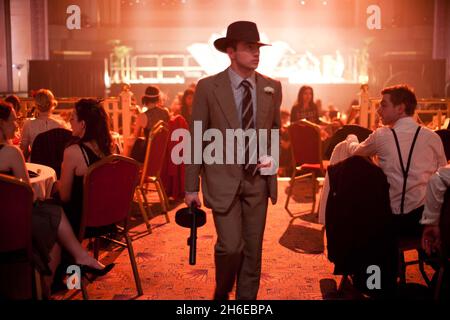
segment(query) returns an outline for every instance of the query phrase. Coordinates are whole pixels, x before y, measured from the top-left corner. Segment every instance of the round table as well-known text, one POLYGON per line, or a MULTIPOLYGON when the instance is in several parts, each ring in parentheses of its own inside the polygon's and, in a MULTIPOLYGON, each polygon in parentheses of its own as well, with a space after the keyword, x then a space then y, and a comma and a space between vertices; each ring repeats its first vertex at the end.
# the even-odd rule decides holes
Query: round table
POLYGON ((40 175, 36 177, 30 177, 30 183, 34 192, 34 200, 44 200, 50 198, 53 184, 57 179, 55 170, 50 167, 38 164, 32 163, 26 163, 27 170, 32 171, 40 175))

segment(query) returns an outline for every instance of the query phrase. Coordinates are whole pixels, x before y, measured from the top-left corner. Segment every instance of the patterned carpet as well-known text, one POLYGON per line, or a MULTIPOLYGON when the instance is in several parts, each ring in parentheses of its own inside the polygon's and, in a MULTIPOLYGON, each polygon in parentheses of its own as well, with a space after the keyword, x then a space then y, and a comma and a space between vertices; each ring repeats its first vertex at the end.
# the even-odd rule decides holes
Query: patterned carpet
MULTIPOLYGON (((193 300, 208 300, 212 298, 214 287, 214 260, 213 249, 216 238, 211 212, 207 211, 207 224, 198 230, 197 253, 197 264, 193 266, 189 265, 187 239, 190 231, 176 225, 174 216, 177 209, 184 205, 179 204, 170 211, 170 223, 166 223, 164 216, 159 215, 151 219, 153 233, 139 236, 133 241, 133 245, 144 292, 144 296, 136 297, 137 294, 127 250, 116 246, 108 246, 106 251, 101 251, 100 258, 105 263, 114 261, 117 265, 110 273, 87 286, 90 299, 106 299, 120 300, 124 299, 193 300)), ((258 299, 277 300, 281 299, 290 300, 353 299, 361 298, 349 285, 339 296, 336 291, 341 277, 333 275, 333 265, 327 260, 323 226, 317 223, 317 213, 311 214, 312 194, 310 186, 307 182, 298 184, 294 191, 294 195, 289 207, 296 217, 291 217, 284 208, 288 183, 287 179, 279 179, 279 201, 275 206, 269 205, 267 224, 265 232, 261 282, 258 299)), ((424 284, 416 266, 409 266, 407 270, 407 283, 424 284)), ((53 299, 82 299, 80 291, 73 290, 53 295, 53 299)), ((133 221, 136 226, 131 231, 138 232, 145 231, 145 227, 135 206, 133 221)), ((407 260, 414 258, 414 252, 407 252, 407 260)))

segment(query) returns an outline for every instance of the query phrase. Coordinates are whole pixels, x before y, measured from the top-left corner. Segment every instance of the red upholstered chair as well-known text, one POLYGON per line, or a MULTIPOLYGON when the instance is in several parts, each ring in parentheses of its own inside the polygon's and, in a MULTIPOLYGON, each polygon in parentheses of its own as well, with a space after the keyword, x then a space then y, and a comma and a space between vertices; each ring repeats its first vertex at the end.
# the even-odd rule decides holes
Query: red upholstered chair
MULTIPOLYGON (((129 215, 134 193, 139 177, 139 164, 133 159, 117 155, 111 155, 97 162, 90 167, 84 179, 84 198, 82 219, 78 238, 80 242, 84 239, 89 238, 95 238, 96 243, 99 237, 109 240, 117 244, 127 247, 137 289, 138 295, 142 295, 143 293, 135 258, 131 240, 128 233, 129 227, 129 215), (94 232, 96 237, 91 237, 91 228, 98 228, 95 230, 101 230, 101 228, 115 223, 123 223, 123 227, 119 233, 125 239, 125 243, 107 237, 101 232, 94 232)), ((87 300, 87 292, 83 281, 81 281, 83 293, 83 297, 87 300)), ((95 252, 94 255, 98 259, 98 244, 94 243, 95 252)))
MULTIPOLYGON (((171 155, 172 151, 175 146, 179 144, 179 141, 172 141, 169 138, 168 143, 166 150, 166 161, 164 161, 163 166, 161 172, 161 180, 165 190, 169 198, 171 197, 176 200, 180 199, 184 199, 185 192, 184 185, 185 166, 184 163, 180 164, 176 164, 172 162, 171 155)), ((169 123, 168 121, 169 137, 173 135, 171 134, 178 129, 184 129, 189 130, 189 126, 184 117, 178 115, 170 119, 169 123)))
POLYGON ((292 195, 293 189, 295 182, 305 178, 310 178, 313 186, 313 203, 312 212, 314 211, 316 199, 315 195, 317 190, 318 183, 317 178, 318 175, 323 176, 329 163, 328 161, 323 161, 322 157, 323 153, 322 148, 322 143, 320 131, 320 127, 306 120, 300 120, 291 124, 288 129, 291 145, 293 164, 293 174, 290 181, 290 186, 285 205, 285 208, 292 217, 293 215, 288 208, 289 201, 292 195), (297 174, 302 174, 298 176, 297 174))
POLYGON ((157 123, 149 134, 148 142, 145 159, 141 176, 140 182, 137 188, 136 192, 140 210, 147 227, 148 232, 151 233, 151 226, 148 221, 147 209, 152 213, 146 195, 148 191, 157 191, 163 211, 167 222, 170 222, 168 214, 169 202, 165 190, 160 178, 161 170, 164 164, 167 145, 169 137, 169 131, 166 124, 161 121, 157 123), (149 189, 151 184, 155 186, 156 190, 149 189))
POLYGON ((32 239, 31 220, 33 201, 33 192, 30 185, 16 178, 0 174, 0 280, 0 301, 2 298, 11 299, 30 299, 34 296, 40 300, 41 294, 40 276, 38 272, 34 270, 32 258, 32 239))

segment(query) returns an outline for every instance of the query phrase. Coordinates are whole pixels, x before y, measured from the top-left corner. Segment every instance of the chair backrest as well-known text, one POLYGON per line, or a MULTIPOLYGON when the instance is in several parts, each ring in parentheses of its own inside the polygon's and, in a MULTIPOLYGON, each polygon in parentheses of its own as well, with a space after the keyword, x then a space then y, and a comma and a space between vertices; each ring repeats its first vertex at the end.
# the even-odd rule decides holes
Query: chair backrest
POLYGON ((341 142, 344 141, 349 134, 355 134, 358 138, 359 142, 365 141, 372 132, 373 131, 369 129, 358 125, 345 125, 334 133, 332 137, 330 138, 328 146, 324 153, 324 159, 330 159, 332 153, 336 145, 341 142))
POLYGON ((435 131, 440 137, 443 144, 447 161, 449 161, 450 159, 450 130, 444 129, 440 129, 442 130, 437 130, 435 131))
POLYGON ((83 202, 83 211, 80 230, 79 239, 84 238, 84 232, 86 227, 98 227, 105 226, 127 220, 130 209, 135 189, 138 182, 140 166, 135 160, 125 157, 117 155, 111 155, 101 160, 90 166, 84 180, 84 186, 83 191, 84 195, 83 202))
POLYGON ((152 177, 159 177, 162 168, 165 160, 165 155, 169 137, 169 131, 165 123, 161 122, 159 126, 155 126, 149 135, 145 159, 142 173, 141 184, 145 182, 145 178, 149 176, 152 177))
POLYGON ((31 152, 30 159, 31 163, 36 163, 48 166, 53 168, 56 172, 58 179, 60 176, 61 166, 63 159, 64 150, 72 137, 72 131, 62 128, 57 128, 38 134, 34 141, 31 152))
POLYGON ((444 202, 442 206, 440 219, 441 241, 444 255, 445 254, 448 258, 450 255, 450 188, 448 188, 444 196, 444 202))
POLYGON ((306 164, 322 164, 322 144, 320 130, 319 126, 306 120, 300 120, 291 124, 288 129, 291 143, 292 156, 295 166, 306 164))
POLYGON ((33 192, 30 186, 26 183, 16 178, 0 174, 0 279, 0 301, 4 299, 10 300, 25 299, 29 299, 33 298, 32 261, 32 222, 33 192))
POLYGON ((31 253, 31 218, 33 202, 33 192, 30 185, 16 178, 0 174, 0 252, 10 252, 25 249, 29 255, 31 253))

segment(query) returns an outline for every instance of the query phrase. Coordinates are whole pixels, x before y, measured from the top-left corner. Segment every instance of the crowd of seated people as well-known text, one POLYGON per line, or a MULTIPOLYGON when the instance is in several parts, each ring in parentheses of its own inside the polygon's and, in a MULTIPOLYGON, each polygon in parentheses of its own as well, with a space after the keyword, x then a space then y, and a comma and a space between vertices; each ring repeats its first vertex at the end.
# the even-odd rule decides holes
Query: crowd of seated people
MULTIPOLYGON (((41 274, 45 276, 45 280, 44 293, 47 298, 50 294, 49 289, 52 281, 54 273, 60 261, 61 247, 69 252, 73 262, 81 266, 81 270, 87 272, 102 275, 106 274, 113 266, 113 264, 105 266, 89 255, 87 251, 83 248, 75 236, 73 229, 62 207, 55 204, 41 203, 37 203, 33 206, 32 221, 33 257, 34 263, 41 274)), ((28 172, 26 168, 24 156, 20 150, 15 146, 8 143, 8 140, 12 138, 18 128, 16 120, 16 113, 11 104, 0 101, 0 173, 15 177, 27 183, 30 183, 28 172)))
MULTIPOLYGON (((418 125, 413 118, 417 101, 412 90, 406 86, 396 86, 382 91, 383 98, 377 112, 383 125, 372 133, 367 140, 359 142, 353 135, 347 138, 348 156, 357 155, 376 158, 377 163, 387 177, 390 187, 389 192, 395 233, 399 237, 407 235, 422 238, 423 247, 427 255, 439 249, 440 236, 438 227, 440 210, 443 200, 443 195, 449 184, 449 169, 441 140, 432 130, 418 125)), ((36 231, 36 237, 43 237, 48 253, 38 252, 46 273, 52 275, 59 261, 58 243, 71 254, 76 262, 99 270, 105 268, 102 264, 90 257, 73 235, 79 230, 83 199, 83 178, 89 166, 114 152, 109 126, 109 119, 99 100, 82 99, 76 103, 70 119, 72 134, 74 138, 65 150, 60 179, 55 183, 53 196, 60 201, 60 206, 52 207, 48 206, 32 219, 42 219, 42 215, 51 216, 51 226, 41 221, 36 223, 41 231, 36 231)), ((29 155, 34 139, 39 133, 64 126, 52 117, 52 111, 56 106, 56 101, 50 90, 42 89, 37 92, 34 98, 37 113, 36 118, 25 122, 20 135, 20 146, 23 152, 10 144, 17 130, 15 109, 20 110, 20 101, 10 97, 11 104, 2 103, 0 113, 0 172, 9 174, 29 182, 25 161, 29 155)), ((288 132, 289 123, 304 119, 321 126, 335 124, 335 130, 347 122, 338 116, 339 110, 330 106, 327 112, 322 112, 314 101, 313 87, 304 86, 299 89, 297 100, 291 111, 281 110, 280 147, 280 176, 291 176, 292 164, 291 143, 288 132)), ((142 98, 143 110, 137 117, 133 136, 147 138, 150 131, 159 120, 168 123, 179 115, 187 125, 190 121, 195 87, 186 89, 180 97, 180 106, 171 110, 164 107, 160 88, 150 85, 142 98)), ((347 117, 351 123, 358 119, 355 115, 347 117)), ((327 139, 333 134, 334 130, 328 132, 327 139)))
MULTIPOLYGON (((402 239, 418 239, 423 235, 423 245, 428 254, 437 247, 437 239, 439 235, 436 228, 436 224, 439 206, 442 202, 443 192, 448 186, 441 180, 447 169, 442 169, 447 163, 442 140, 435 132, 418 124, 413 117, 417 104, 417 100, 413 91, 406 84, 385 88, 382 92, 383 98, 377 111, 383 126, 375 130, 365 141, 359 142, 356 136, 350 134, 344 142, 347 146, 346 156, 352 156, 375 157, 376 162, 386 175, 389 186, 389 193, 392 216, 392 229, 398 246, 402 239), (426 196, 427 186, 433 195, 426 196), (428 209, 424 210, 424 204, 428 202, 428 209), (424 230, 421 224, 428 225, 424 230)), ((384 270, 386 276, 396 282, 397 268, 393 270, 384 270)), ((395 284, 391 287, 395 289, 395 284)))

